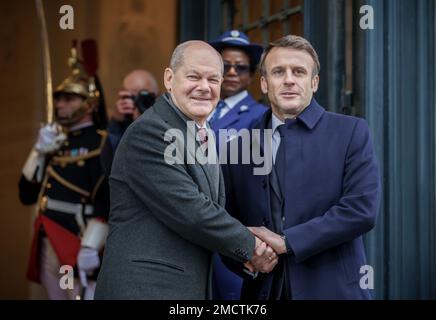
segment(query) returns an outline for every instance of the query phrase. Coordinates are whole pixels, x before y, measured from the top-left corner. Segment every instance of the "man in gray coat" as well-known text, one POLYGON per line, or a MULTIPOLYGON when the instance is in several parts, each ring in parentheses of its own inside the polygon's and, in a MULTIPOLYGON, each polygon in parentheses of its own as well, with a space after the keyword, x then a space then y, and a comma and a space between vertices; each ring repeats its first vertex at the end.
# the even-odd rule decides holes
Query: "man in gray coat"
POLYGON ((211 138, 208 143, 203 134, 208 127, 206 119, 218 102, 223 72, 223 63, 218 53, 206 43, 201 41, 188 41, 178 46, 172 55, 170 67, 165 70, 164 79, 167 92, 157 100, 155 104, 130 126, 123 137, 116 152, 110 179, 111 202, 110 229, 95 295, 96 299, 206 299, 211 297, 212 252, 216 251, 244 264, 250 271, 270 272, 277 263, 277 256, 271 248, 257 238, 244 226, 225 211, 225 193, 222 175, 218 164, 193 162, 186 161, 190 152, 184 143, 193 137, 196 149, 203 151, 216 149, 211 138), (177 151, 182 153, 181 161, 168 161, 168 149, 173 144, 168 133, 176 130, 183 135, 177 151))

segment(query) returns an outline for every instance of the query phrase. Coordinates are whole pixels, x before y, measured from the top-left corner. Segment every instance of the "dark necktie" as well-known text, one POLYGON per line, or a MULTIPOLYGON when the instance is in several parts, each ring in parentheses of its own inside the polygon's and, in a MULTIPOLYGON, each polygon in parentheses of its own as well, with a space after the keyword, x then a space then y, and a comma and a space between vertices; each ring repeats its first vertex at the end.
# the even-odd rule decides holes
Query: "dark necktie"
POLYGON ((275 162, 274 166, 278 177, 282 194, 285 192, 285 187, 284 180, 285 182, 286 160, 285 153, 286 147, 286 124, 282 124, 277 127, 277 129, 279 133, 281 138, 279 146, 276 155, 275 162))
MULTIPOLYGON (((282 197, 282 201, 279 202, 277 198, 271 196, 271 208, 274 209, 272 212, 276 230, 278 233, 282 233, 283 229, 282 219, 283 211, 283 207, 285 200, 285 183, 286 161, 286 131, 289 122, 287 120, 286 123, 276 127, 281 137, 279 146, 277 150, 274 167, 279 181, 282 197)), ((287 300, 291 299, 290 284, 287 273, 287 261, 282 257, 278 264, 274 270, 274 276, 270 299, 287 300)))
POLYGON ((215 112, 212 117, 209 121, 210 125, 211 124, 216 121, 220 118, 221 111, 227 106, 225 102, 222 100, 221 99, 218 103, 217 108, 216 106, 215 112))

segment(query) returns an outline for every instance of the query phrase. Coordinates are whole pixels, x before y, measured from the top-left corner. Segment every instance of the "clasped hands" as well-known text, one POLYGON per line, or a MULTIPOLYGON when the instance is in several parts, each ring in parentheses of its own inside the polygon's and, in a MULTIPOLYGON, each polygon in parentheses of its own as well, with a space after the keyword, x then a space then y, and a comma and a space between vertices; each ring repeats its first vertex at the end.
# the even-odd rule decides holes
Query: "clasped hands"
POLYGON ((247 227, 255 236, 256 242, 254 251, 252 259, 244 263, 244 266, 251 272, 256 272, 267 273, 271 272, 278 262, 278 256, 287 252, 286 244, 284 239, 279 235, 264 227, 247 227))

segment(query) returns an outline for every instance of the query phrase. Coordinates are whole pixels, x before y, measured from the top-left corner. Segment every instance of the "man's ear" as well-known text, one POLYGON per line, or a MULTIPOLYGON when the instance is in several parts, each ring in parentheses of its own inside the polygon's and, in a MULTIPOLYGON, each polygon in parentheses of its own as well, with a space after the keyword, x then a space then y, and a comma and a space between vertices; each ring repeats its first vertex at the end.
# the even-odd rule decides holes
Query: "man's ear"
POLYGON ((319 80, 319 75, 315 75, 312 79, 311 82, 312 80, 312 88, 314 93, 318 90, 319 80))
POLYGON ((164 72, 164 85, 167 91, 170 92, 171 92, 172 86, 172 82, 174 75, 173 70, 170 68, 166 68, 164 72))
POLYGON ((267 94, 268 91, 268 87, 266 78, 263 76, 262 75, 260 79, 261 83, 261 90, 263 94, 267 94))
POLYGON ((91 102, 91 101, 85 99, 83 102, 85 106, 86 112, 88 114, 92 114, 97 107, 97 104, 95 102, 91 102))

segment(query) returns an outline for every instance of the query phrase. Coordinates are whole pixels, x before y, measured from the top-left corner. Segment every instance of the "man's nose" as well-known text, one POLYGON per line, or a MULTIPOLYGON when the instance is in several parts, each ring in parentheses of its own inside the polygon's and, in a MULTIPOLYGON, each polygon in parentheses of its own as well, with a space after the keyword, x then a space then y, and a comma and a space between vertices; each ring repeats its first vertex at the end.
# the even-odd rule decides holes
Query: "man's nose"
POLYGON ((55 108, 63 108, 65 105, 65 101, 61 99, 62 100, 55 100, 54 103, 55 108))
POLYGON ((209 92, 210 90, 210 84, 208 80, 209 79, 201 79, 198 86, 202 91, 206 91, 209 92))
POLYGON ((285 73, 284 83, 290 85, 294 84, 295 82, 294 76, 292 71, 291 69, 287 69, 285 73))

